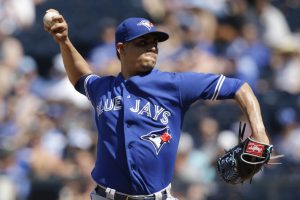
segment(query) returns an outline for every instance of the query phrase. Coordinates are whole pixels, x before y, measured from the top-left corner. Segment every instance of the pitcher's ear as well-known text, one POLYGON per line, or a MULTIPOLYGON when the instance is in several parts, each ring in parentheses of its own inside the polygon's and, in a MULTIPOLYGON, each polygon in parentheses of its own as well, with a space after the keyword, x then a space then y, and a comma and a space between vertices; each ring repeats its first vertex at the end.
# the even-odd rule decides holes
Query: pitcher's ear
POLYGON ((119 60, 120 60, 121 51, 122 53, 124 49, 124 43, 120 42, 119 41, 116 45, 116 53, 119 60))
POLYGON ((124 43, 120 42, 119 41, 116 45, 117 56, 118 55, 120 55, 124 48, 124 43))

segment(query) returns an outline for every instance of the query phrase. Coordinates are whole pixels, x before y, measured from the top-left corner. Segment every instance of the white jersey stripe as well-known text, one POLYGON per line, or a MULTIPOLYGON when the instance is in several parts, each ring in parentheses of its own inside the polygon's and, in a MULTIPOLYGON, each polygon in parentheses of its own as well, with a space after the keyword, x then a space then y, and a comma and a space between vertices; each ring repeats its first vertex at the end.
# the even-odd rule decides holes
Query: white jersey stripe
POLYGON ((216 100, 218 96, 224 81, 226 77, 224 76, 223 76, 219 86, 218 89, 217 93, 214 99, 212 100, 216 100))
POLYGON ((216 95, 218 91, 219 86, 221 81, 224 76, 225 75, 220 75, 219 79, 218 80, 217 84, 215 88, 215 90, 211 99, 212 100, 214 100, 214 98, 216 95))
POLYGON ((87 83, 90 78, 94 76, 98 76, 97 75, 92 74, 88 75, 85 79, 84 83, 84 87, 85 93, 88 99, 90 100, 90 98, 87 88, 87 83))

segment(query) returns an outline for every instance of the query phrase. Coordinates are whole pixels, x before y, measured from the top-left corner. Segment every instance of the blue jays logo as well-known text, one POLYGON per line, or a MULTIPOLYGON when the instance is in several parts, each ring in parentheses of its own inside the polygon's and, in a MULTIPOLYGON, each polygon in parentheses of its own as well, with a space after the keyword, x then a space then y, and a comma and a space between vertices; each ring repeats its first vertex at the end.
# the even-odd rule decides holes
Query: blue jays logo
POLYGON ((141 21, 136 25, 140 26, 144 26, 150 31, 153 26, 153 25, 150 21, 146 20, 143 20, 141 21))
POLYGON ((172 137, 170 133, 169 132, 169 127, 165 127, 165 128, 160 130, 154 131, 151 132, 146 135, 141 136, 141 139, 146 141, 151 142, 155 149, 156 153, 156 155, 158 155, 160 151, 164 145, 164 144, 169 143, 172 137))

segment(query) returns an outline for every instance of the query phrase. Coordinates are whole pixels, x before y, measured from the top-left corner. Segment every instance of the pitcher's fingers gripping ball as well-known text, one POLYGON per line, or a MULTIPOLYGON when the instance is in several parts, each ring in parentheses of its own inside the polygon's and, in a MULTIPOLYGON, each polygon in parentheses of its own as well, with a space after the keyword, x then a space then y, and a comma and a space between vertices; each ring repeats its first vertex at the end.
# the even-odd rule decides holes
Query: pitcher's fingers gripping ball
POLYGON ((68 35, 68 26, 62 15, 56 10, 54 9, 51 9, 47 10, 43 18, 44 28, 44 29, 52 35, 57 42, 65 41, 67 39, 68 35))
POLYGON ((50 10, 47 10, 43 18, 44 28, 48 31, 49 31, 51 27, 55 24, 55 22, 54 18, 60 15, 58 11, 53 9, 48 9, 50 10))

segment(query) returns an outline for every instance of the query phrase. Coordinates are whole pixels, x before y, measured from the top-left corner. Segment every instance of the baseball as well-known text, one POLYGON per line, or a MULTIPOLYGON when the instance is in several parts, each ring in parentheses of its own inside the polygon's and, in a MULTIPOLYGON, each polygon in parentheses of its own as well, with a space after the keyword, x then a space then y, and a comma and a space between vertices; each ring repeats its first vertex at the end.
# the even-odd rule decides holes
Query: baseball
POLYGON ((54 17, 58 15, 60 14, 55 10, 47 10, 46 13, 43 18, 43 22, 45 27, 49 28, 54 25, 55 21, 54 23, 53 18, 54 17))

